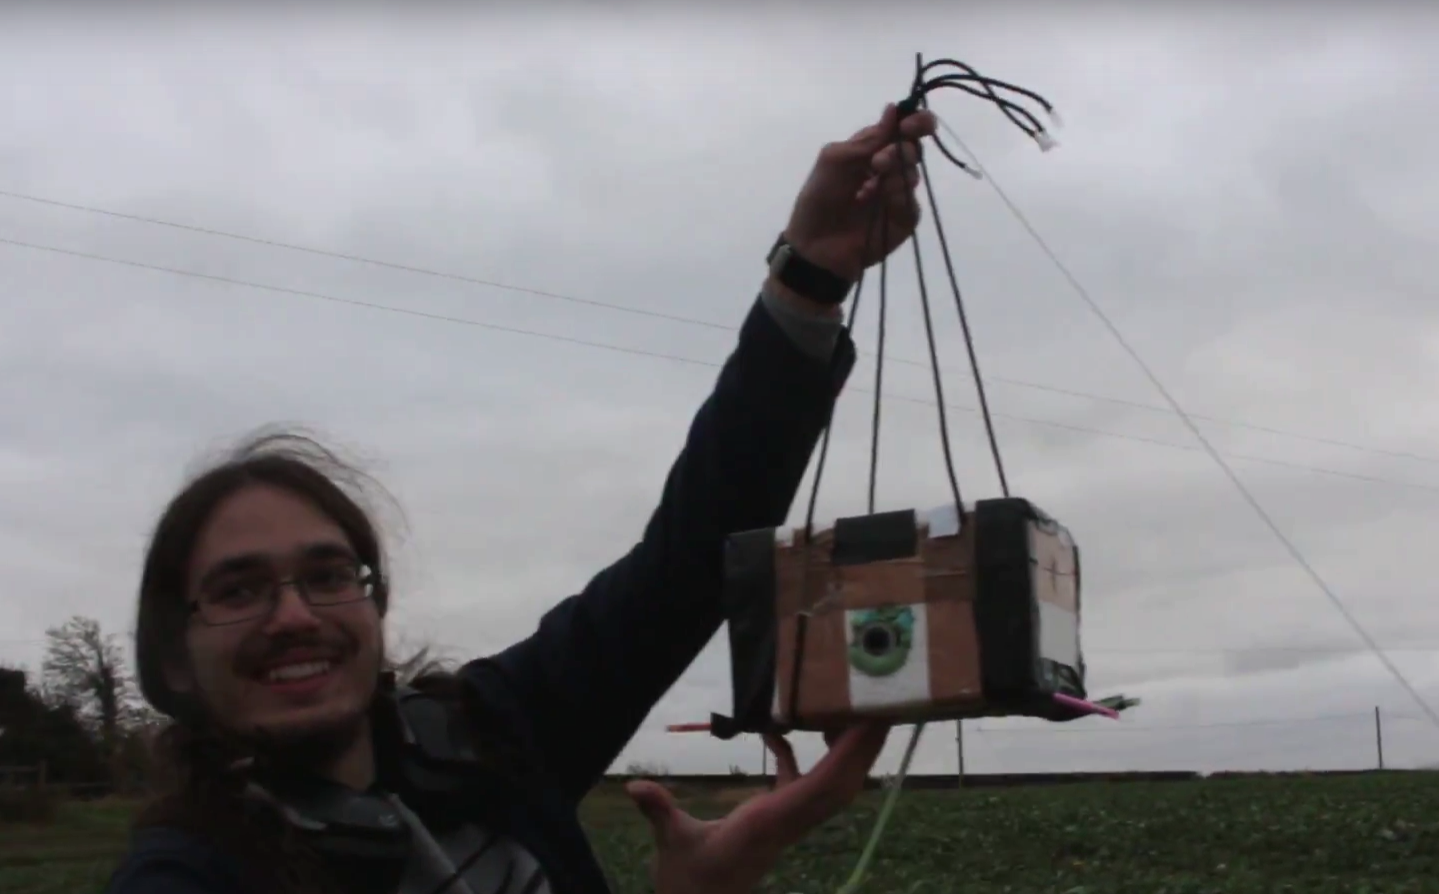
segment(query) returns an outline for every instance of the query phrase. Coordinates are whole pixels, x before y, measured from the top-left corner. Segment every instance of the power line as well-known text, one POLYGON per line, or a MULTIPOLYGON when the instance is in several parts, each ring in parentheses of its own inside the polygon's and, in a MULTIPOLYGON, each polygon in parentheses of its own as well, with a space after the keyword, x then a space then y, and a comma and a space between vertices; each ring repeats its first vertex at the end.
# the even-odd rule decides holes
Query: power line
POLYGON ((95 254, 0 237, 0 243, 28 249, 59 254, 94 261, 200 279, 218 283, 325 301, 343 305, 513 334, 536 337, 588 347, 700 366, 716 367, 720 364, 672 354, 625 347, 476 320, 468 318, 372 302, 200 272, 95 254))
MULTIPOLYGON (((1373 709, 1357 711, 1302 717, 1274 718, 1183 724, 1167 724, 1137 725, 1112 722, 1093 726, 1077 726, 1069 724, 1052 724, 1042 727, 1025 727, 1005 728, 980 724, 967 727, 977 734, 995 735, 1028 734, 1057 735, 1070 734, 1126 734, 1188 730, 1286 726, 1363 718, 1367 723, 1372 723, 1373 709)), ((1396 714, 1387 714, 1389 720, 1404 720, 1428 723, 1427 718, 1396 714)))
POLYGON ((1356 634, 1435 725, 1439 728, 1439 711, 1435 710, 1382 649, 1325 579, 1277 523, 1169 391, 1157 375, 1010 198, 968 146, 948 124, 941 121, 943 128, 955 142, 974 162, 1006 207, 1070 284, 1076 293, 1181 420, 1242 497, 1298 566, 1304 571, 1356 634))
POLYGON ((662 319, 683 324, 729 331, 735 330, 732 326, 688 317, 585 298, 393 262, 213 229, 95 207, 69 203, 0 189, 1 197, 197 233, 313 255, 509 291, 632 314, 662 319))
MULTIPOLYGON (((683 324, 724 331, 737 331, 737 327, 687 316, 656 311, 412 265, 210 228, 0 189, 0 197, 79 212, 195 233, 419 275, 459 282, 683 324)), ((1319 444, 1438 465, 1438 457, 1365 445, 1345 440, 1302 434, 1281 428, 1205 415, 1190 413, 1192 419, 1319 444)), ((1149 403, 1007 377, 989 376, 987 382, 1110 404, 1170 416, 1170 408, 1149 403)), ((892 362, 929 369, 928 362, 894 357, 892 362)), ((946 370, 950 375, 969 375, 965 372, 946 370)))
MULTIPOLYGON (((635 348, 482 321, 471 318, 426 311, 195 271, 13 239, 0 237, 0 244, 98 262, 198 279, 221 284, 322 301, 380 312, 409 316, 444 323, 548 340, 618 353, 711 368, 721 368, 721 363, 681 355, 635 348)), ((1338 470, 1307 464, 1237 453, 1228 453, 1234 459, 1351 480, 1426 491, 1439 491, 1439 486, 1338 470)), ((994 417, 1027 424, 1078 433, 1101 436, 1192 452, 1202 448, 1148 437, 1121 433, 1012 413, 992 412, 994 417)), ((888 399, 927 406, 935 406, 934 399, 889 395, 888 399)), ((946 408, 969 413, 979 412, 975 407, 946 403, 946 408)), ((859 393, 869 393, 864 388, 847 389, 859 393)))

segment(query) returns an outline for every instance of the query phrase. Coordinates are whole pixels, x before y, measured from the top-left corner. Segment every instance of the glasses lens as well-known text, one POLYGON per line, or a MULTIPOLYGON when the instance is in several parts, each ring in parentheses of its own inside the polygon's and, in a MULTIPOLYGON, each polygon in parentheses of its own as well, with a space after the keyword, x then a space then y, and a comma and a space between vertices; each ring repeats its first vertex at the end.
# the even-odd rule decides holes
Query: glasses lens
POLYGON ((297 580, 308 602, 315 605, 330 605, 359 600, 368 595, 367 584, 367 570, 362 566, 346 562, 311 568, 299 575, 297 580))
POLYGON ((235 623, 261 615, 268 609, 275 584, 272 580, 257 576, 224 581, 203 592, 198 602, 199 612, 203 620, 212 625, 219 625, 235 623))

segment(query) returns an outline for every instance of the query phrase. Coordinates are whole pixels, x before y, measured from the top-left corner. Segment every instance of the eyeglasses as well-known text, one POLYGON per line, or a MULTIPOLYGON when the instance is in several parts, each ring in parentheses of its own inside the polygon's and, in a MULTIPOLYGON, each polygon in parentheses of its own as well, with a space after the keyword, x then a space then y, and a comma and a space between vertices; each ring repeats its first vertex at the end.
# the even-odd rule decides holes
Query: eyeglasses
POLYGON ((308 568, 288 578, 280 578, 262 571, 245 573, 229 576, 206 587, 190 605, 191 613, 197 615, 207 626, 226 626, 256 619, 270 614, 278 604, 282 588, 292 584, 306 604, 312 607, 336 606, 365 600, 373 595, 376 577, 373 571, 362 563, 346 561, 326 564, 308 568))

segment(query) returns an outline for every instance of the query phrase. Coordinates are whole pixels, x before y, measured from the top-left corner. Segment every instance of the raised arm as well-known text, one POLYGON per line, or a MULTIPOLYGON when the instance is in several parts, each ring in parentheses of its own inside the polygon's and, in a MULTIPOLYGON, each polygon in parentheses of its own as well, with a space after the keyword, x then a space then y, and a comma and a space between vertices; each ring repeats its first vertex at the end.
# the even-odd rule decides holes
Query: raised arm
MULTIPOLYGON (((783 524, 831 408, 854 362, 854 347, 838 324, 838 308, 807 298, 808 282, 773 273, 741 329, 737 345, 691 425, 687 441, 671 469, 659 505, 638 544, 627 555, 594 577, 584 590, 545 614, 535 634, 495 657, 468 664, 462 673, 493 702, 507 703, 541 760, 571 798, 578 799, 604 774, 653 707, 714 635, 720 624, 724 542, 731 532, 783 524)), ((796 204, 785 238, 802 258, 849 282, 911 234, 918 216, 908 167, 893 148, 899 118, 891 107, 878 124, 824 149, 796 204), (890 211, 889 245, 867 244, 876 194, 890 211), (874 170, 907 170, 882 190, 874 170)), ((904 121, 907 137, 932 132, 933 119, 923 114, 904 121)))

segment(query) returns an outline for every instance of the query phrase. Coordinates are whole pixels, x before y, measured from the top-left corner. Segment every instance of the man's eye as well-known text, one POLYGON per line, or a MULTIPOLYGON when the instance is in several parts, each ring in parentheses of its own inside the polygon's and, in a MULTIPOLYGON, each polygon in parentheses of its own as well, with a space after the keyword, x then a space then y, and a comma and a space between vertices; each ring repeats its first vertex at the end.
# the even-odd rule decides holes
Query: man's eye
POLYGON ((212 591, 212 598, 214 602, 229 604, 241 603, 253 601, 263 596, 267 585, 263 582, 257 581, 237 581, 220 585, 212 591))
POLYGON ((347 566, 340 566, 312 570, 304 577, 306 586, 314 591, 331 592, 345 589, 355 584, 356 578, 354 570, 347 566))

